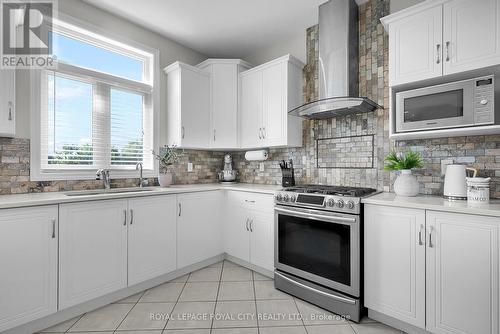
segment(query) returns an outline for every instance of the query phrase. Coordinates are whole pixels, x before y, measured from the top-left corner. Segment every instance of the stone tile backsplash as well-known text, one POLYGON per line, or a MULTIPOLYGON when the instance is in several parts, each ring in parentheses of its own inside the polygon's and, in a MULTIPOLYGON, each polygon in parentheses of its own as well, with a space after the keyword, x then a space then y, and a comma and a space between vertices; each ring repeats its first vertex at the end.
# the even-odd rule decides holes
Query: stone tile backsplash
MULTIPOLYGON (((390 191, 397 173, 383 171, 384 158, 392 148, 401 153, 410 148, 421 153, 425 162, 425 169, 415 171, 421 186, 420 193, 441 195, 443 186, 440 168, 442 159, 453 159, 458 163, 467 164, 480 170, 480 176, 492 177, 491 194, 492 198, 500 198, 500 136, 481 136, 390 142, 389 137, 389 109, 380 109, 375 112, 315 121, 303 120, 303 146, 299 148, 269 149, 269 160, 264 162, 264 171, 260 172, 260 162, 246 162, 243 152, 232 152, 241 183, 279 184, 281 180, 280 160, 293 159, 297 184, 316 183, 368 187, 390 191), (367 152, 335 151, 337 145, 334 140, 317 150, 318 141, 324 144, 331 138, 362 136, 373 138, 369 149, 373 150, 373 168, 368 168, 360 162, 367 152), (332 167, 341 167, 349 163, 354 168, 317 168, 317 157, 332 167)), ((383 106, 389 106, 388 71, 388 37, 378 19, 389 14, 389 0, 371 0, 359 7, 359 86, 360 96, 366 96, 383 106)), ((37 182, 29 181, 29 140, 0 138, 0 194, 102 188, 102 181, 71 181, 37 182)), ((181 163, 173 168, 175 184, 208 183, 217 182, 217 173, 223 166, 224 152, 186 151, 181 163), (187 161, 194 163, 194 172, 187 173, 187 161)), ((304 69, 304 100, 308 102, 318 98, 318 25, 307 29, 307 63, 304 69)), ((134 186, 137 179, 113 180, 113 186, 134 186)), ((345 145, 351 149, 360 143, 348 140, 345 145)), ((157 179, 149 179, 150 183, 156 184, 157 179)))

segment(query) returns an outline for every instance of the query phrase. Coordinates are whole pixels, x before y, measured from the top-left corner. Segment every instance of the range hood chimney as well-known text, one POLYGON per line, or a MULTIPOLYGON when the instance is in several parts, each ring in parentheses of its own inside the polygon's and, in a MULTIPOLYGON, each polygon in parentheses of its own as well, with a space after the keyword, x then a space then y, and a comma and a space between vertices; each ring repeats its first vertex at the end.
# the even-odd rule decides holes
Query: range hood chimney
POLYGON ((373 111, 381 107, 370 99, 359 96, 358 80, 359 74, 358 65, 359 67, 358 7, 354 0, 331 0, 319 6, 319 99, 296 108, 290 111, 290 115, 313 119, 323 119, 346 115, 373 111))

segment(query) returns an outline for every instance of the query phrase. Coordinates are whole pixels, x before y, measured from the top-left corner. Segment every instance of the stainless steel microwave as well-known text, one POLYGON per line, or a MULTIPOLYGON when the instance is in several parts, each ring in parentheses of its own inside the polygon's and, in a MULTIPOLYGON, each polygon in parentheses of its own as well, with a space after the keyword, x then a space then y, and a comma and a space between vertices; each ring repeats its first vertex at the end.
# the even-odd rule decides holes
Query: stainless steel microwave
POLYGON ((494 75, 482 77, 405 91, 396 93, 396 132, 418 131, 449 128, 464 127, 495 124, 495 102, 494 75))

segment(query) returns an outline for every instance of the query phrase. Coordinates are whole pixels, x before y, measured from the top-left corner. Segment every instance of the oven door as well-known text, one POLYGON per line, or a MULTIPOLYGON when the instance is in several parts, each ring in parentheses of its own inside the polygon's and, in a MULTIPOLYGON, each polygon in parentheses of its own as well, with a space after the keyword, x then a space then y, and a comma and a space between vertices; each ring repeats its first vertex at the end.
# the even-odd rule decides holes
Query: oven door
POLYGON ((275 207, 275 267, 279 270, 356 297, 360 295, 360 237, 359 216, 333 213, 316 210, 286 207, 275 207))
POLYGON ((396 94, 396 131, 398 132, 427 130, 443 128, 462 127, 474 125, 474 85, 472 80, 453 83, 400 92, 396 94))

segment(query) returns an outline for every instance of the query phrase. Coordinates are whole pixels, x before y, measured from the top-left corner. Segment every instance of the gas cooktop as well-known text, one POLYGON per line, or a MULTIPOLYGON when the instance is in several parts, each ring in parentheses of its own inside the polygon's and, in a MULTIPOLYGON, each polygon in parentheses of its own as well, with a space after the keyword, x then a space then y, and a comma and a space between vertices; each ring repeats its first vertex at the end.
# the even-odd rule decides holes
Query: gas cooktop
POLYGON ((377 190, 369 188, 348 187, 340 186, 316 185, 304 185, 285 188, 275 194, 275 204, 281 206, 288 206, 299 207, 309 209, 317 209, 321 210, 359 214, 361 210, 361 198, 377 192, 377 190))
POLYGON ((342 196, 359 197, 363 197, 372 193, 376 192, 376 190, 369 188, 349 187, 339 186, 317 185, 305 185, 286 188, 282 190, 288 192, 303 193, 318 194, 331 195, 342 196))

